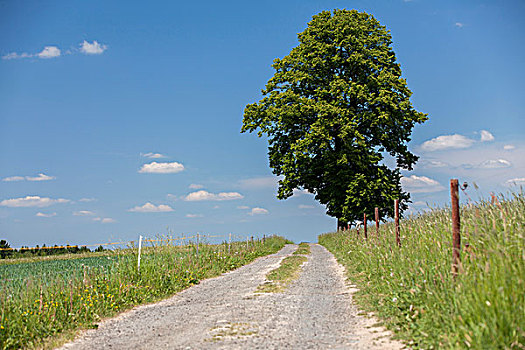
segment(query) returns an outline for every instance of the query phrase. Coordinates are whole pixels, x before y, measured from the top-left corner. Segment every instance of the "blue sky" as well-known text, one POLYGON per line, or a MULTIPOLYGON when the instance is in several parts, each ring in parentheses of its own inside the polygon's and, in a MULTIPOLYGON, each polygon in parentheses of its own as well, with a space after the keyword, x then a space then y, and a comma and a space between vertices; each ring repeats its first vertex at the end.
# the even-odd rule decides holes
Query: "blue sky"
POLYGON ((314 13, 335 8, 357 9, 372 14, 392 32, 395 51, 413 95, 411 99, 417 110, 430 114, 428 122, 415 128, 409 148, 422 157, 413 172, 404 172, 403 187, 412 193, 412 211, 424 209, 427 204, 445 204, 448 200, 448 180, 454 177, 480 186, 477 191, 470 187, 468 193, 474 199, 492 192, 507 192, 513 183, 525 185, 525 94, 524 1, 315 1, 279 1, 117 2, 97 1, 0 1, 0 228, 0 237, 15 246, 42 244, 86 244, 135 239, 139 235, 196 233, 254 235, 278 233, 297 241, 315 241, 317 234, 333 230, 335 222, 311 196, 300 192, 284 202, 275 199, 276 183, 268 166, 266 141, 251 134, 240 134, 244 105, 260 100, 260 91, 273 74, 272 59, 287 56, 314 13))

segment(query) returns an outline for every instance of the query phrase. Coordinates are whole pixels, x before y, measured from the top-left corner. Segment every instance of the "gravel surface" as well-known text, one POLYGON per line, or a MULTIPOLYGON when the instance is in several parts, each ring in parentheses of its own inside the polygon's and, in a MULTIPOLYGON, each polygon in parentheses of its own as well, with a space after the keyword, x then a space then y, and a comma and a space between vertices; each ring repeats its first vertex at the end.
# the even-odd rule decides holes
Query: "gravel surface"
POLYGON ((64 345, 62 349, 265 349, 401 349, 403 344, 390 340, 390 334, 382 328, 372 326, 377 322, 372 318, 358 316, 359 311, 352 303, 352 294, 355 290, 346 284, 343 267, 337 263, 333 255, 320 245, 312 244, 310 253, 299 278, 284 293, 254 293, 258 285, 264 283, 266 273, 279 266, 281 260, 295 251, 297 245, 288 245, 276 254, 260 258, 250 264, 216 278, 207 280, 159 303, 138 307, 115 318, 101 322, 98 329, 87 331, 72 343, 64 345))

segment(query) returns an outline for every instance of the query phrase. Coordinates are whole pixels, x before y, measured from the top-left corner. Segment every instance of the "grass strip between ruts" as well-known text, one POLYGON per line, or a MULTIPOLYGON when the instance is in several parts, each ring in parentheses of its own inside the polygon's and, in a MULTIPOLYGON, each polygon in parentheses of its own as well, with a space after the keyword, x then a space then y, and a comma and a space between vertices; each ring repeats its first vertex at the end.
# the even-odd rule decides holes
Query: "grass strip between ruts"
POLYGON ((283 259, 279 267, 269 272, 266 277, 267 281, 257 287, 256 293, 276 293, 284 291, 292 281, 296 280, 299 277, 302 264, 307 261, 307 257, 303 255, 298 254, 307 254, 310 252, 310 247, 305 243, 301 243, 295 253, 283 259), (299 251, 301 253, 297 254, 294 254, 299 251))

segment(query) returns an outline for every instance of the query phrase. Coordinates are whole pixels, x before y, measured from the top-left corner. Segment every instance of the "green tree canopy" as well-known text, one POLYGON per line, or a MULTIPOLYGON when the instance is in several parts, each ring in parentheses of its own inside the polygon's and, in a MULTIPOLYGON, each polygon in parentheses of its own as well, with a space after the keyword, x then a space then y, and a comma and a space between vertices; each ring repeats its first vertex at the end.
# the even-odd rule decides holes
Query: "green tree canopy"
POLYGON ((278 199, 290 198, 295 188, 303 188, 314 194, 316 199, 327 206, 327 213, 345 222, 354 222, 362 218, 362 214, 372 215, 375 207, 385 208, 380 216, 393 216, 392 199, 400 199, 402 211, 405 207, 410 195, 402 191, 400 184, 400 169, 411 170, 418 158, 408 150, 407 146, 414 125, 426 121, 426 115, 415 110, 409 99, 411 95, 392 48, 392 40, 388 30, 371 15, 353 10, 334 10, 333 12, 325 11, 315 15, 304 32, 298 34, 299 44, 284 59, 275 59, 273 65, 275 73, 262 92, 264 97, 260 102, 246 105, 241 132, 258 132, 259 137, 267 135, 269 144, 269 162, 274 174, 285 176, 279 183, 278 199), (385 152, 395 158, 397 166, 392 170, 382 163, 385 152))

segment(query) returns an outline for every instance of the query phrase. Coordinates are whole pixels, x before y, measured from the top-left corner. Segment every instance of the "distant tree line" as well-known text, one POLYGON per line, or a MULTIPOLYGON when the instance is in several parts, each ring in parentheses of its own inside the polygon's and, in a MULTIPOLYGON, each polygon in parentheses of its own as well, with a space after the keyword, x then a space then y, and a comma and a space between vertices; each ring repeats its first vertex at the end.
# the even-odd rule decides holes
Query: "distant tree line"
MULTIPOLYGON (((11 249, 10 244, 5 240, 0 240, 0 259, 15 258, 45 256, 67 254, 77 254, 81 253, 92 252, 90 249, 85 246, 77 246, 79 245, 71 246, 60 246, 56 245, 52 246, 46 246, 44 243, 41 248, 38 244, 36 247, 31 248, 24 246, 18 249, 11 249)), ((101 245, 93 251, 97 252, 107 250, 101 245)))

